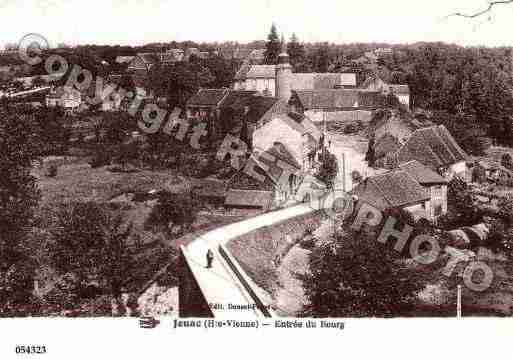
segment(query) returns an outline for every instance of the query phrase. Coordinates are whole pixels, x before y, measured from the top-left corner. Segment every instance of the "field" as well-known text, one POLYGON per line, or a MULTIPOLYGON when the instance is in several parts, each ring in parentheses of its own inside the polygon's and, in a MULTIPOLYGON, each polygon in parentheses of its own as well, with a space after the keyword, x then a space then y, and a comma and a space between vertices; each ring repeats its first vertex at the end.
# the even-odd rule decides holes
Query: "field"
MULTIPOLYGON (((46 158, 44 166, 36 165, 32 173, 37 179, 42 198, 39 214, 44 217, 53 211, 59 203, 74 201, 92 201, 100 203, 107 203, 114 208, 122 211, 125 221, 133 225, 132 234, 138 238, 136 259, 139 264, 131 274, 128 290, 132 293, 141 292, 158 271, 176 259, 179 247, 193 240, 200 234, 206 231, 240 220, 244 216, 226 216, 206 210, 200 212, 190 232, 180 238, 170 239, 163 233, 156 230, 145 228, 145 222, 156 200, 134 201, 134 194, 167 189, 172 184, 189 180, 179 176, 172 170, 151 171, 147 170, 137 170, 127 173, 110 171, 107 167, 91 168, 85 157, 46 158), (47 177, 45 167, 49 162, 58 165, 57 176, 47 177)), ((50 266, 45 264, 39 269, 41 293, 51 293, 60 277, 51 270, 50 266)), ((80 304, 80 315, 105 315, 105 298, 98 297, 80 304)), ((167 294, 160 301, 176 303, 177 278, 171 268, 166 274, 163 286, 167 289, 158 295, 167 294), (169 293, 174 293, 171 298, 169 293)), ((155 284, 146 289, 154 294, 150 298, 146 295, 142 297, 141 308, 148 308, 149 300, 156 300, 155 284)), ((44 229, 39 235, 44 238, 44 229)), ((163 282, 161 277, 157 283, 163 282)))

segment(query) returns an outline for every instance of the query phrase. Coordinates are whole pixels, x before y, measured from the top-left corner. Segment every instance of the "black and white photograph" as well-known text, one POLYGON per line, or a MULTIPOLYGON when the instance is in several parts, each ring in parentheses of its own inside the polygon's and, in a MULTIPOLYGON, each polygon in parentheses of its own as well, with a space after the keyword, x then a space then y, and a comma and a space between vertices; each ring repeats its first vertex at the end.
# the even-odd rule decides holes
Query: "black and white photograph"
MULTIPOLYGON (((62 351, 72 331, 92 347, 72 349, 88 357, 117 356, 101 343, 124 343, 128 355, 140 336, 167 345, 189 338, 187 348, 198 346, 206 332, 215 344, 202 345, 213 353, 223 346, 214 334, 241 333, 229 340, 239 351, 272 347, 258 344, 266 338, 294 340, 299 344, 360 340, 360 354, 376 335, 422 331, 424 339, 472 343, 480 337, 463 334, 463 330, 506 338, 513 324, 513 234, 513 1, 461 0, 260 0, 105 0, 0 0, 0 339, 0 358, 75 356, 62 351)), ((172 352, 156 346, 152 355, 137 348, 148 357, 167 357, 172 352)))

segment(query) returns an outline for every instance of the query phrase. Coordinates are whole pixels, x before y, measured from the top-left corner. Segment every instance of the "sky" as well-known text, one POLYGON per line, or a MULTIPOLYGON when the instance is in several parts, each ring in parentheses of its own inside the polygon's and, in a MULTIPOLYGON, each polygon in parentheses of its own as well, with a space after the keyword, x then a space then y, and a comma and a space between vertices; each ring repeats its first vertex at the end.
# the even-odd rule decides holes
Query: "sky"
POLYGON ((53 45, 60 43, 71 44, 105 44, 138 45, 151 42, 161 42, 193 40, 198 42, 231 41, 247 42, 265 39, 273 22, 287 39, 294 31, 301 40, 307 42, 326 41, 336 43, 367 42, 410 43, 421 41, 441 41, 464 45, 513 46, 513 4, 496 7, 492 13, 475 20, 445 16, 456 11, 471 13, 487 7, 487 0, 79 0, 0 0, 0 49, 6 44, 17 42, 27 33, 39 33, 53 45))

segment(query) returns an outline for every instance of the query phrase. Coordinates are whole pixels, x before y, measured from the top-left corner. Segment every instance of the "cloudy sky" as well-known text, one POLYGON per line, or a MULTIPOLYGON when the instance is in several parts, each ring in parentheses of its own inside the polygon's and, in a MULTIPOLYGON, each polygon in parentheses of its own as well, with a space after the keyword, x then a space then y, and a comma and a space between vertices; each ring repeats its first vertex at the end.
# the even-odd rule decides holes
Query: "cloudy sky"
POLYGON ((475 20, 452 17, 448 19, 444 16, 456 11, 472 13, 487 7, 487 0, 0 0, 0 48, 7 43, 15 42, 26 34, 34 32, 42 34, 53 44, 64 42, 70 44, 94 43, 99 44, 139 44, 162 41, 234 41, 245 42, 265 38, 273 21, 280 31, 288 38, 293 31, 304 41, 327 41, 339 43, 358 42, 371 42, 410 43, 420 41, 442 41, 467 45, 513 45, 513 4, 498 7, 490 14, 475 20))

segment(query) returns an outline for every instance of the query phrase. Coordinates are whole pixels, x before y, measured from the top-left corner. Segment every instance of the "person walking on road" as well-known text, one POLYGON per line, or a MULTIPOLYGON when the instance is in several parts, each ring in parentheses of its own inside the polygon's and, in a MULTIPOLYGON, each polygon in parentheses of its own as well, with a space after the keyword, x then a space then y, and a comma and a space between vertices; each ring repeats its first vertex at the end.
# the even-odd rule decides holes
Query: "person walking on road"
POLYGON ((214 257, 214 255, 211 249, 208 249, 206 256, 207 264, 207 268, 212 268, 212 264, 214 257))

